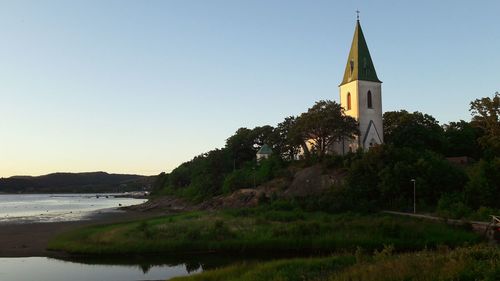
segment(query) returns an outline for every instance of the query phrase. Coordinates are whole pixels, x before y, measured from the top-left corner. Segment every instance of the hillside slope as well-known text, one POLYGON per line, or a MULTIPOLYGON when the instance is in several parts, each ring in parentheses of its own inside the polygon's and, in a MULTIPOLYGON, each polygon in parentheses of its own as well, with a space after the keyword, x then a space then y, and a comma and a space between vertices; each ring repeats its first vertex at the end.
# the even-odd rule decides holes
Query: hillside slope
POLYGON ((155 177, 142 176, 140 175, 118 174, 109 174, 105 172, 89 172, 87 173, 55 173, 36 177, 26 176, 16 176, 8 178, 0 178, 0 193, 47 193, 66 192, 70 193, 101 192, 119 192, 143 189, 144 188, 149 189, 155 177))

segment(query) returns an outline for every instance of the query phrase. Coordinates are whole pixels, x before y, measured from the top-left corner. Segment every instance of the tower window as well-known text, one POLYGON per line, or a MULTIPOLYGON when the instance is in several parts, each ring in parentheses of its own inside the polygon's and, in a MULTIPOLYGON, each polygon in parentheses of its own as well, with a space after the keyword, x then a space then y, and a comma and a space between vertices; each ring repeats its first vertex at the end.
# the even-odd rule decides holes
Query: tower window
POLYGON ((354 61, 352 58, 350 61, 350 75, 352 76, 354 69, 354 61))
POLYGON ((351 110, 351 94, 349 93, 347 93, 347 110, 351 110))
POLYGON ((371 91, 368 91, 367 96, 367 107, 369 108, 373 108, 372 101, 372 95, 371 91))

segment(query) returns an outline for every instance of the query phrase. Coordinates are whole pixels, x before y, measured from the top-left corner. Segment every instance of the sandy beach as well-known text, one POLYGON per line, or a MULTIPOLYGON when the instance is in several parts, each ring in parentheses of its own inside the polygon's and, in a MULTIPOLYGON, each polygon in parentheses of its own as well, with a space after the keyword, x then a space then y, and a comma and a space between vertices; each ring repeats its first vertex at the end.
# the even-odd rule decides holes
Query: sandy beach
POLYGON ((49 251, 46 248, 49 240, 53 237, 63 232, 88 225, 113 223, 149 217, 159 216, 163 213, 154 211, 145 212, 130 210, 115 212, 117 211, 108 212, 97 212, 91 216, 86 220, 63 222, 33 223, 0 223, 0 257, 33 257, 37 256, 58 257, 66 256, 64 253, 49 251))

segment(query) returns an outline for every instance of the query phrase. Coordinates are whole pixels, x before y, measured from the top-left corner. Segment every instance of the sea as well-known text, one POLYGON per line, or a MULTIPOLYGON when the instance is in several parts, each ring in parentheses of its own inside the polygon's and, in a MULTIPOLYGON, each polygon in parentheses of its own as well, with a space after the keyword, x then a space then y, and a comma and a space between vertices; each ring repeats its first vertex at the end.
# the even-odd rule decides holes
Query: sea
MULTIPOLYGON (((0 258, 0 281, 30 281, 35 280, 46 281, 113 281, 166 280, 172 277, 188 275, 202 270, 201 264, 197 261, 190 261, 171 257, 167 260, 160 258, 144 258, 137 260, 132 257, 128 257, 108 259, 82 259, 74 260, 68 259, 64 260, 46 257, 13 257, 11 258, 0 258)), ((123 212, 118 208, 143 203, 145 199, 126 198, 121 194, 110 194, 24 194, 20 195, 0 194, 0 232, 3 225, 8 224, 64 222, 69 221, 88 220, 95 214, 101 212, 123 212)))
POLYGON ((84 220, 88 219, 97 212, 119 212, 118 208, 142 203, 147 200, 132 198, 121 197, 125 194, 115 194, 109 193, 107 194, 0 194, 0 223, 33 223, 56 222, 84 220))

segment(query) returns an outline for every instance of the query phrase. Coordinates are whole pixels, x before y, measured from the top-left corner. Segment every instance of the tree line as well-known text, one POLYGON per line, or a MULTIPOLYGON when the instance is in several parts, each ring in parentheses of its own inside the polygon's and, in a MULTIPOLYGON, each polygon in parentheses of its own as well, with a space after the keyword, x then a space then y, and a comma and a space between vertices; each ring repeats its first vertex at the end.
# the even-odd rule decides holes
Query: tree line
POLYGON ((351 138, 359 135, 356 119, 345 115, 340 105, 333 101, 319 101, 299 116, 289 116, 274 127, 269 125, 259 126, 252 129, 240 128, 226 140, 225 146, 200 155, 181 165, 168 174, 162 173, 156 183, 156 189, 164 193, 172 193, 198 200, 232 191, 239 188, 249 188, 274 178, 290 176, 289 166, 322 164, 334 169, 344 169, 347 175, 341 186, 332 187, 332 192, 321 198, 311 199, 310 204, 323 208, 364 210, 385 208, 403 210, 411 208, 413 190, 411 179, 415 179, 419 195, 417 201, 420 208, 426 210, 437 210, 452 216, 460 216, 482 209, 485 213, 500 207, 500 94, 496 93, 491 97, 484 97, 470 102, 471 121, 462 120, 442 125, 432 116, 421 112, 409 112, 405 110, 385 112, 383 116, 384 136, 385 143, 366 152, 358 151, 344 156, 327 154, 332 144, 344 138, 351 138), (274 150, 274 156, 259 165, 255 165, 255 154, 264 143, 274 150), (462 166, 450 163, 446 157, 467 156, 471 164, 462 166), (294 161, 299 155, 302 160, 294 161))

